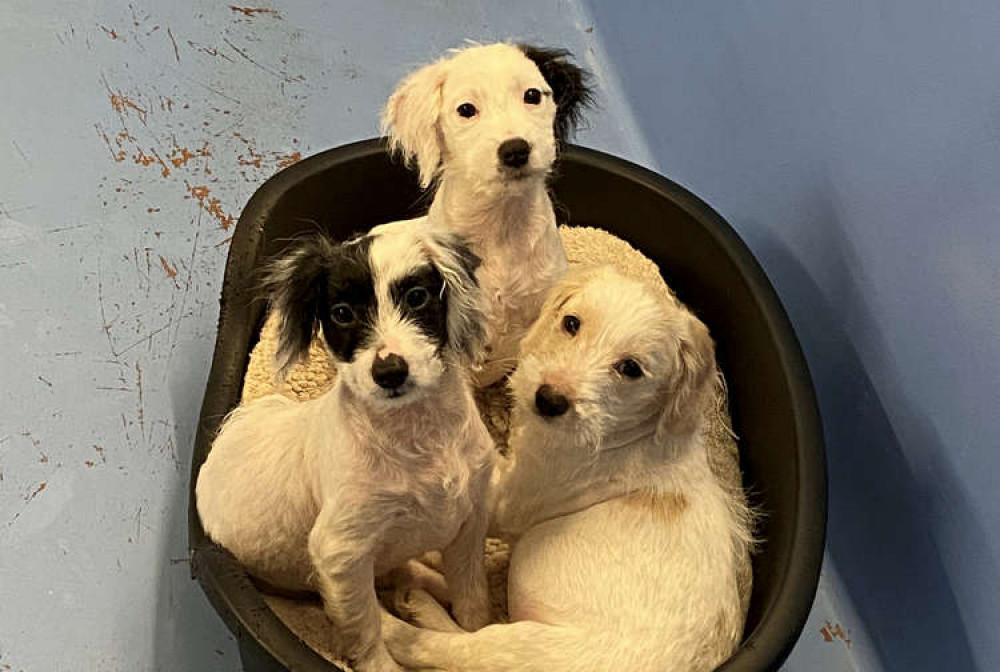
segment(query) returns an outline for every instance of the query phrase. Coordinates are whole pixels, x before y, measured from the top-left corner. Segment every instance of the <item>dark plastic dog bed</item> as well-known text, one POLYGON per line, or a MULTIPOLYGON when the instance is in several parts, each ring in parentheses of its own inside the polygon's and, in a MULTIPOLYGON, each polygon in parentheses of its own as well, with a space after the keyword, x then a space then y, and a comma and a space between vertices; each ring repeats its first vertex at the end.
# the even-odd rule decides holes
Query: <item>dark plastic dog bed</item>
MULTIPOLYGON (((600 152, 569 145, 562 156, 553 191, 569 224, 601 227, 625 239, 657 263, 668 283, 708 326, 717 342, 718 360, 728 380, 733 424, 738 436, 745 482, 765 515, 759 531, 766 542, 754 560, 754 586, 743 646, 720 670, 738 672, 777 669, 796 642, 812 604, 822 560, 826 518, 826 469, 821 427, 809 373, 791 325, 769 281, 741 239, 715 211, 682 187, 641 167, 600 152)), ((253 295, 261 265, 284 248, 297 235, 321 229, 340 239, 383 222, 421 215, 428 205, 413 174, 387 156, 383 142, 371 139, 328 151, 306 159, 271 178, 255 193, 239 219, 229 253, 222 293, 218 336, 193 455, 189 517, 189 540, 193 573, 224 621, 237 637, 246 671, 292 670, 310 672, 338 670, 304 644, 275 616, 235 559, 205 536, 194 505, 194 483, 223 417, 238 403, 249 356, 263 323, 265 304, 253 295)))

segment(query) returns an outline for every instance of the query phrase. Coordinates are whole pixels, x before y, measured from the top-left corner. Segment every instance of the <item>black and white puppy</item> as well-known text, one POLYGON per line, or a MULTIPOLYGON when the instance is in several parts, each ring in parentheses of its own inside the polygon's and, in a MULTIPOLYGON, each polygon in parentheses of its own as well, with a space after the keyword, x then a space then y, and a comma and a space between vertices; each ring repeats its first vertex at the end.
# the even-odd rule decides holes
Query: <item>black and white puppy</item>
POLYGON ((357 672, 399 669, 382 642, 374 580, 428 550, 441 549, 456 620, 472 631, 489 621, 483 554, 486 525, 484 498, 492 467, 492 443, 475 407, 465 366, 483 346, 484 320, 475 272, 478 260, 455 235, 417 227, 388 225, 341 245, 321 236, 308 240, 273 266, 267 282, 273 309, 280 313, 278 365, 283 372, 306 355, 311 340, 319 332, 336 360, 338 375, 332 390, 314 401, 298 402, 274 394, 239 408, 227 418, 197 479, 197 508, 207 534, 232 552, 252 574, 281 589, 319 591, 332 624, 338 652, 357 672))

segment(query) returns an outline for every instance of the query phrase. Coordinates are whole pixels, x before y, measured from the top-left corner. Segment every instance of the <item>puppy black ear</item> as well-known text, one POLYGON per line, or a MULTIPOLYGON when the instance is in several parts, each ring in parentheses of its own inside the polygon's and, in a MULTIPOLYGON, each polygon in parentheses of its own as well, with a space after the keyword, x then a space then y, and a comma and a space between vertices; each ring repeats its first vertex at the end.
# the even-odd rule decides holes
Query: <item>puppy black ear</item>
POLYGON ((568 50, 555 48, 551 49, 522 44, 518 46, 527 57, 534 62, 553 91, 553 97, 557 107, 555 122, 555 135, 558 141, 566 141, 577 127, 581 118, 583 109, 593 103, 593 91, 590 85, 591 77, 589 72, 570 61, 572 55, 568 50))
POLYGON ((444 280, 447 304, 446 325, 449 346, 471 365, 482 360, 484 347, 488 340, 487 323, 485 312, 484 298, 476 276, 481 260, 459 236, 450 233, 434 231, 428 232, 425 243, 428 255, 444 280))
POLYGON ((686 438, 701 426, 702 419, 712 400, 717 378, 713 342, 706 325, 684 309, 675 355, 674 372, 667 386, 665 403, 657 427, 656 436, 661 445, 676 446, 687 445, 686 438))
POLYGON ((319 326, 319 311, 326 301, 327 285, 336 254, 336 244, 324 235, 316 235, 301 242, 290 252, 270 264, 267 270, 262 286, 269 299, 271 310, 278 314, 278 342, 275 358, 276 371, 279 379, 283 379, 290 369, 305 357, 319 326))

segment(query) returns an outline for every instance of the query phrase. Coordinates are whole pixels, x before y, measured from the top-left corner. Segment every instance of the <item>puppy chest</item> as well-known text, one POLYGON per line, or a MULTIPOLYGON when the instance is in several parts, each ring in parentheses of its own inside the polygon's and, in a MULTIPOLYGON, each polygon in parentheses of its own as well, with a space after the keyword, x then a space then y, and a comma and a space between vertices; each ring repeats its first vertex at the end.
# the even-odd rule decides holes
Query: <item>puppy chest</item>
POLYGON ((412 558, 431 550, 439 550, 449 545, 472 512, 472 506, 467 497, 460 500, 422 501, 412 500, 408 502, 406 508, 394 517, 392 524, 387 529, 377 552, 376 572, 381 573, 389 570, 412 558))

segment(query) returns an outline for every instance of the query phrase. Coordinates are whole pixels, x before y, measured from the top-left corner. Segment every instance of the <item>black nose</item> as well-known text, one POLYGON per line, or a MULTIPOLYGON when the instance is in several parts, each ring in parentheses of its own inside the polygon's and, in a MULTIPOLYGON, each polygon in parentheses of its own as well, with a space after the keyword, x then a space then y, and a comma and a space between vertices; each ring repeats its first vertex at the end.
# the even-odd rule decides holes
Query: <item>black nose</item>
POLYGON ((498 155, 501 162, 506 166, 514 168, 520 167, 526 164, 530 155, 531 147, 528 142, 521 138, 515 138, 502 142, 498 148, 498 155))
POLYGON ((400 387, 406 380, 408 376, 408 366, 406 360, 395 354, 390 354, 383 359, 377 356, 373 362, 371 371, 374 382, 383 389, 394 389, 400 387))
POLYGON ((569 399, 554 389, 551 385, 543 384, 537 390, 535 399, 535 403, 539 413, 544 416, 551 417, 559 416, 565 413, 570 407, 569 399))

